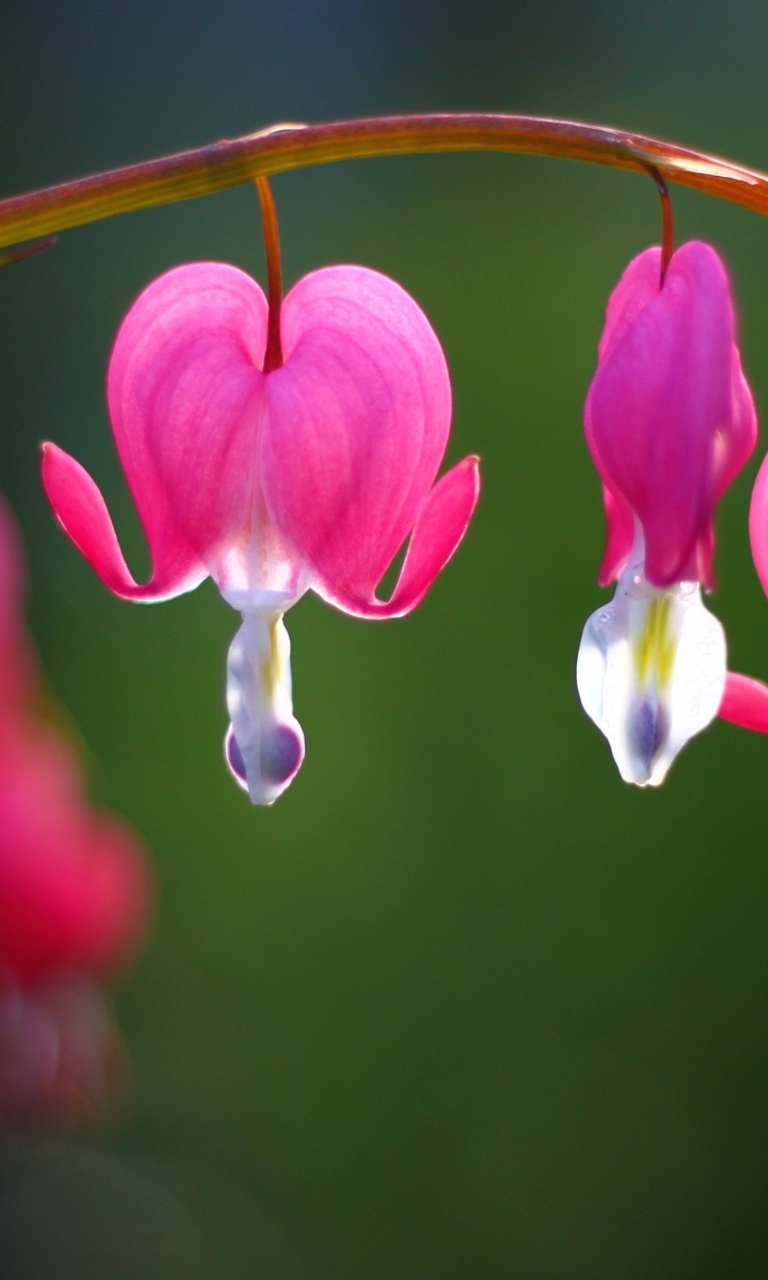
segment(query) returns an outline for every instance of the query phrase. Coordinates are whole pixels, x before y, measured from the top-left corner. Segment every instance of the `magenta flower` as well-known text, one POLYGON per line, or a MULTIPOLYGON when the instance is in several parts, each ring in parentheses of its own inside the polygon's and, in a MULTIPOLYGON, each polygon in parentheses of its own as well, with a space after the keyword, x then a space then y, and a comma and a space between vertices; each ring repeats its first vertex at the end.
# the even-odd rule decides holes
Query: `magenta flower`
POLYGON ((584 407, 587 443, 603 483, 608 535, 599 581, 619 583, 612 603, 594 612, 584 630, 577 665, 577 683, 583 707, 608 738, 622 778, 640 785, 658 785, 683 744, 717 715, 726 687, 726 648, 722 626, 703 606, 700 587, 712 588, 713 520, 715 504, 750 456, 756 440, 756 415, 736 346, 734 311, 726 272, 716 252, 706 244, 691 241, 674 253, 660 285, 660 249, 649 249, 631 262, 610 298, 595 376, 584 407))
POLYGON ((449 377, 440 344, 418 305, 395 282, 362 267, 340 266, 319 270, 300 281, 283 301, 280 322, 283 364, 263 373, 269 307, 259 284, 232 266, 204 262, 180 267, 159 278, 140 295, 119 330, 109 369, 108 402, 117 447, 153 556, 151 580, 138 586, 127 568, 101 493, 81 466, 54 445, 45 445, 42 478, 52 506, 66 531, 108 587, 119 596, 143 601, 165 599, 193 588, 211 574, 225 600, 244 616, 228 658, 226 759, 254 803, 271 804, 290 782, 302 763, 305 739, 292 711, 289 642, 282 616, 310 587, 335 607, 361 618, 404 616, 419 604, 465 533, 480 490, 477 459, 467 458, 433 484, 446 447, 452 410, 449 377), (409 533, 411 538, 396 587, 388 602, 376 598, 377 585, 409 533))

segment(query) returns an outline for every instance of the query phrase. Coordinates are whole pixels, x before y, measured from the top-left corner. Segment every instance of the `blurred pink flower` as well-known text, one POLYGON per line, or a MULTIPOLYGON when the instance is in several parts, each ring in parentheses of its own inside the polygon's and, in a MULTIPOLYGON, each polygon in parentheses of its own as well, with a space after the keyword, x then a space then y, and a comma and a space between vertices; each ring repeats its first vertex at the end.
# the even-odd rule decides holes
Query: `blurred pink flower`
POLYGON ((79 771, 70 746, 55 732, 29 716, 27 720, 7 716, 0 720, 0 963, 23 982, 34 982, 48 973, 69 970, 98 975, 114 969, 130 956, 143 932, 148 900, 148 872, 137 839, 115 820, 91 809, 81 792, 79 771))
POLYGON ((69 743, 36 715, 37 682, 34 659, 19 611, 22 582, 20 549, 16 531, 4 506, 0 505, 0 1117, 6 1122, 54 1123, 85 1111, 95 1113, 113 1086, 120 1041, 100 980, 130 959, 145 929, 151 895, 148 865, 138 840, 118 822, 91 809, 83 795, 78 766, 69 743))
POLYGON ((35 695, 37 674, 35 661, 25 627, 23 613, 25 588, 23 568, 23 552, 18 530, 4 502, 0 498, 0 720, 15 710, 26 716, 31 697, 35 695))
POLYGON ((592 614, 584 629, 577 666, 577 685, 585 709, 606 735, 623 779, 643 785, 660 783, 681 746, 718 714, 726 685, 726 650, 723 629, 702 604, 700 587, 712 588, 713 522, 715 504, 750 456, 756 440, 756 415, 735 342, 735 318, 726 271, 716 252, 706 244, 691 241, 674 253, 660 285, 660 249, 649 249, 631 262, 610 298, 597 369, 585 406, 585 436, 603 485, 608 528, 607 545, 599 576, 600 583, 619 582, 613 602, 592 614))
POLYGON ((227 700, 231 724, 225 744, 228 766, 255 803, 272 803, 294 777, 303 759, 305 739, 292 710, 288 636, 281 618, 310 587, 331 604, 359 618, 404 616, 418 605, 462 539, 478 498, 478 459, 466 458, 435 483, 450 427, 451 395, 447 368, 438 340, 418 305, 393 281, 364 267, 338 266, 311 273, 292 289, 281 306, 282 366, 262 373, 269 310, 263 292, 249 276, 228 265, 201 262, 172 270, 150 285, 131 308, 117 336, 108 376, 108 402, 117 448, 151 549, 152 577, 138 586, 125 564, 105 503, 94 482, 76 461, 51 443, 44 446, 43 483, 63 527, 108 587, 119 596, 139 600, 162 600, 196 587, 208 574, 244 620, 229 652, 227 700), (395 590, 388 602, 377 599, 376 587, 409 533, 410 541, 395 590))

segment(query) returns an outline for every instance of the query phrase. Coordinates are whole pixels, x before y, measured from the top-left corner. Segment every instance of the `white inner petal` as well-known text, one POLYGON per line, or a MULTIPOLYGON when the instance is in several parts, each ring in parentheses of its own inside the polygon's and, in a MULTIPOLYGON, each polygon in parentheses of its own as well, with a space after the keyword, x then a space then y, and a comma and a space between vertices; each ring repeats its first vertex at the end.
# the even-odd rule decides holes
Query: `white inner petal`
POLYGON ((293 715, 289 636, 282 620, 282 612, 264 604, 261 608, 244 613, 242 624, 230 647, 227 664, 227 706, 232 726, 225 741, 225 759, 236 781, 247 790, 253 803, 263 805, 272 804, 289 784, 300 767, 304 754, 304 736, 300 725, 293 715))
POLYGON ((660 784, 681 747, 715 718, 723 696, 726 671, 726 644, 722 625, 703 605, 698 583, 681 583, 663 591, 650 586, 635 564, 620 578, 613 601, 591 615, 584 628, 577 661, 577 686, 584 709, 607 737, 623 780, 643 786, 660 784))

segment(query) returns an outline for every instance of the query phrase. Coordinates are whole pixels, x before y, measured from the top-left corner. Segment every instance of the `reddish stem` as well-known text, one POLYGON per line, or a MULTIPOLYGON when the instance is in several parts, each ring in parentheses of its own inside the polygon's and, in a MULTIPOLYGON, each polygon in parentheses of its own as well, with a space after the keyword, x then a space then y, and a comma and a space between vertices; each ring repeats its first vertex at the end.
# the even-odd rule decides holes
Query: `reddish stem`
POLYGON ((269 181, 266 177, 260 176, 255 180, 260 204, 263 228, 268 281, 268 326, 266 347, 262 372, 268 373, 282 366, 283 362, 280 327, 282 292, 281 259, 280 244, 276 209, 269 181))
POLYGON ((671 199, 667 185, 660 171, 654 165, 648 165, 647 169, 655 184, 660 198, 662 221, 662 248, 660 270, 660 288, 663 286, 667 270, 674 252, 675 245, 673 213, 671 199))

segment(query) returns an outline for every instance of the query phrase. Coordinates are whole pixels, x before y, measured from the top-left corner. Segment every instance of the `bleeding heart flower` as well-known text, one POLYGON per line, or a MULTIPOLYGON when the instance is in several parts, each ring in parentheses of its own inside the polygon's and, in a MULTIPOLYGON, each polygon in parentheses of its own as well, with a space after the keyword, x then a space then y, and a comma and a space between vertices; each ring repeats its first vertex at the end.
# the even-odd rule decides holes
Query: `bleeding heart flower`
POLYGON ((448 439, 451 411, 450 381, 439 341, 416 303, 392 280, 365 268, 337 265, 302 278, 285 299, 278 319, 283 363, 264 365, 271 314, 260 286, 242 271, 220 263, 199 263, 172 270, 147 287, 130 310, 119 331, 108 372, 108 403, 117 447, 153 556, 151 580, 138 586, 127 568, 102 496, 81 465, 53 444, 44 445, 43 483, 60 523, 108 587, 118 596, 145 601, 171 598, 212 576, 223 596, 244 618, 228 654, 227 701, 231 725, 225 741, 229 767, 255 804, 271 804, 295 776, 304 756, 304 735, 292 712, 289 642, 282 616, 310 587, 335 607, 361 618, 404 616, 417 606, 455 550, 470 520, 479 492, 478 460, 466 458, 434 484, 448 439), (376 586, 410 533, 410 541, 395 590, 388 602, 376 598, 376 586))
POLYGON ((756 415, 736 346, 734 311, 726 272, 716 252, 706 244, 690 241, 674 253, 661 282, 661 250, 649 249, 631 262, 609 301, 597 370, 584 407, 587 443, 603 484, 609 537, 598 581, 619 582, 613 602, 592 614, 584 629, 577 664, 577 685, 584 708, 607 736, 622 778, 640 785, 660 784, 679 749, 718 714, 726 684, 726 647, 722 626, 703 606, 700 587, 712 588, 713 520, 715 505, 750 456, 756 440, 756 415))

